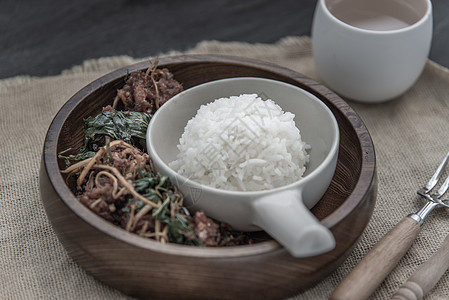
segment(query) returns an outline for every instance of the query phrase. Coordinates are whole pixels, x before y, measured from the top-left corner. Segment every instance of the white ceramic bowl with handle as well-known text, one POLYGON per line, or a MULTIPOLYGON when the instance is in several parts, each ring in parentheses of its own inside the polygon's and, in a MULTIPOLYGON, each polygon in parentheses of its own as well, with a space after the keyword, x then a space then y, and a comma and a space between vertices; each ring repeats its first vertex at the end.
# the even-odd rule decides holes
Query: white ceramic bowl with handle
POLYGON ((329 108, 315 96, 300 88, 283 82, 263 78, 241 77, 214 81, 196 86, 177 95, 164 104, 155 114, 150 122, 147 132, 147 148, 157 171, 169 177, 184 195, 186 206, 193 210, 204 210, 208 216, 227 223, 237 230, 251 231, 263 229, 286 248, 294 257, 305 257, 322 254, 335 248, 335 240, 330 230, 319 223, 309 209, 317 203, 330 185, 337 163, 339 144, 339 130, 337 122, 329 108), (255 93, 262 94, 271 99, 285 111, 295 114, 296 125, 300 130, 303 141, 311 145, 310 158, 304 178, 290 184, 269 190, 244 192, 218 189, 203 185, 180 175, 169 167, 169 163, 175 160, 178 153, 177 145, 188 121, 194 117, 201 105, 207 104, 219 98, 255 93))

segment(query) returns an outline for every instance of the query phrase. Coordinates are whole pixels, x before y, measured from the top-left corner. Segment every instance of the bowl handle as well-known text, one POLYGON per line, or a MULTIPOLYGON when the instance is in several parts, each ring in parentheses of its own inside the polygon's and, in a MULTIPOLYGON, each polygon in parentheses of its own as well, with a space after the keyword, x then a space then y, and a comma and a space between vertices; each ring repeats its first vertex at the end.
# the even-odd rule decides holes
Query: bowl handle
POLYGON ((292 256, 297 257, 307 257, 321 254, 329 251, 335 248, 335 240, 333 235, 327 227, 323 226, 303 203, 302 195, 299 190, 288 190, 270 194, 257 199, 253 202, 255 210, 254 224, 258 226, 264 230, 287 249, 292 256))

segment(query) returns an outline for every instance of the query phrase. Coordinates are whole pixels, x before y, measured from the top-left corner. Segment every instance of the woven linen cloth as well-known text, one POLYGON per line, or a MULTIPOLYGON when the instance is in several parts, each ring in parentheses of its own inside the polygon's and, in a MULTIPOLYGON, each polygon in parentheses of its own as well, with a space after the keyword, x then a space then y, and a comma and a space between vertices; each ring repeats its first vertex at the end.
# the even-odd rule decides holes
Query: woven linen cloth
MULTIPOLYGON (((39 164, 45 134, 52 119, 62 105, 76 92, 88 83, 110 71, 142 60, 124 56, 87 61, 56 76, 36 78, 24 76, 0 80, 0 129, 1 141, 0 164, 0 299, 128 299, 128 297, 98 281, 73 262, 57 239, 44 211, 39 194, 39 164)), ((291 299, 327 299, 338 284, 374 245, 385 234, 406 215, 417 211, 425 202, 414 192, 429 179, 449 148, 448 127, 449 105, 449 71, 429 60, 422 75, 416 83, 406 94, 389 102, 378 104, 364 104, 347 101, 361 117, 371 134, 376 150, 379 183, 377 203, 371 220, 355 249, 345 262, 323 281, 291 299)), ((211 41, 203 42, 185 53, 212 54, 225 54, 259 59, 287 67, 320 81, 312 59, 310 37, 287 37, 274 44, 253 44, 211 41)), ((372 296, 371 299, 389 299, 394 292, 413 272, 413 271, 436 251, 449 231, 449 217, 445 209, 436 209, 427 219, 422 231, 408 253, 372 296)), ((449 273, 446 273, 425 299, 449 299, 449 273)))

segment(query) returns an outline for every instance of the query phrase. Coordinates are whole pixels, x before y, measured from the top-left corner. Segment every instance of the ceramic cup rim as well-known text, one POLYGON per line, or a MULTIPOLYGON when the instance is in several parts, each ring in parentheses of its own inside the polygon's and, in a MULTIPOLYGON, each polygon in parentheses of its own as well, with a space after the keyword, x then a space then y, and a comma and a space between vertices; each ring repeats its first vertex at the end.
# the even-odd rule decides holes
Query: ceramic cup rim
POLYGON ((330 11, 326 2, 328 0, 319 0, 319 4, 322 8, 327 17, 332 20, 336 23, 346 28, 355 32, 358 32, 366 34, 379 35, 389 35, 397 33, 401 33, 411 31, 420 26, 428 20, 432 15, 432 5, 431 0, 423 0, 427 6, 424 15, 416 22, 403 28, 387 30, 380 30, 366 29, 354 26, 347 23, 343 21, 337 17, 330 11))
MULTIPOLYGON (((327 105, 314 95, 301 88, 281 81, 256 77, 239 77, 235 78, 230 78, 215 80, 198 85, 186 90, 168 101, 179 99, 183 93, 187 92, 192 89, 199 89, 207 87, 210 84, 240 80, 256 80, 275 83, 281 85, 290 87, 300 91, 305 94, 319 104, 322 109, 326 110, 333 125, 333 140, 330 149, 321 163, 306 176, 292 183, 271 189, 267 190, 251 191, 239 191, 220 189, 208 186, 197 182, 185 177, 169 167, 167 163, 158 155, 151 142, 151 137, 150 133, 155 126, 152 120, 157 119, 160 112, 163 112, 163 106, 155 113, 149 123, 146 134, 147 151, 152 157, 153 161, 162 162, 161 166, 168 177, 176 178, 180 178, 184 184, 188 184, 201 189, 210 193, 221 194, 224 196, 237 197, 242 196, 252 198, 257 198, 268 194, 280 192, 285 190, 296 189, 303 187, 310 181, 312 181, 324 171, 332 163, 334 154, 339 151, 340 139, 340 134, 337 120, 332 112, 327 105)), ((209 101, 212 102, 214 98, 209 101)))

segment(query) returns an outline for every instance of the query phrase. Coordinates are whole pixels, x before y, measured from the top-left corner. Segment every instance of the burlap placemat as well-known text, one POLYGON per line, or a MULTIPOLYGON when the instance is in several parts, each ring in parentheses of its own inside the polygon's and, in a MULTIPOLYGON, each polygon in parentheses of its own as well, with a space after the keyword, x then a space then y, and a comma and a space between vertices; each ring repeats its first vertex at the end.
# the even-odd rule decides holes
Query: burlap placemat
MULTIPOLYGON (((38 174, 42 146, 46 131, 54 115, 69 97, 89 82, 110 71, 138 61, 129 57, 124 56, 88 61, 57 76, 40 78, 28 77, 17 77, 0 81, 0 130, 1 142, 0 161, 1 165, 0 178, 0 298, 5 299, 126 299, 127 297, 94 279, 70 259, 56 237, 48 221, 40 200, 38 174)), ((429 60, 421 77, 414 87, 403 96, 388 103, 369 105, 349 102, 365 122, 372 136, 376 149, 379 183, 377 204, 372 219, 351 256, 333 273, 325 281, 292 299, 326 299, 342 279, 380 238, 407 214, 418 210, 424 201, 416 196, 415 190, 426 182, 449 149, 448 126, 447 118, 449 114, 449 71, 429 60)), ((293 69, 318 80, 311 54, 310 38, 290 37, 271 45, 258 44, 203 42, 187 53, 235 55, 261 59, 293 69)), ((409 275, 438 248, 448 232, 449 219, 445 209, 436 209, 429 218, 417 240, 398 266, 375 293, 371 299, 388 299, 400 284, 405 282, 409 275)), ((449 294, 449 277, 447 273, 426 299, 447 299, 449 294)))

